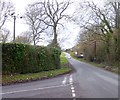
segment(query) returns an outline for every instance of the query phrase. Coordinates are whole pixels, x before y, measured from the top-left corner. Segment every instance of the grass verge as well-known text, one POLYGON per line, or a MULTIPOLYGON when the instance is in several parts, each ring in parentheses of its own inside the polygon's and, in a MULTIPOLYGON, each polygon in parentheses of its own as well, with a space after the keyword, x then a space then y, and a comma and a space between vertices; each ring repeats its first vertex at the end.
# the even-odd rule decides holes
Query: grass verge
POLYGON ((66 55, 62 53, 60 57, 61 61, 61 65, 62 67, 63 68, 49 71, 47 71, 36 73, 22 74, 8 75, 2 75, 2 85, 6 85, 16 83, 21 83, 31 81, 45 79, 53 77, 64 74, 68 73, 72 71, 72 69, 73 68, 69 67, 69 64, 65 56, 66 55))
POLYGON ((67 56, 63 53, 62 52, 60 57, 61 61, 61 65, 67 64, 68 62, 68 61, 65 56, 67 56))

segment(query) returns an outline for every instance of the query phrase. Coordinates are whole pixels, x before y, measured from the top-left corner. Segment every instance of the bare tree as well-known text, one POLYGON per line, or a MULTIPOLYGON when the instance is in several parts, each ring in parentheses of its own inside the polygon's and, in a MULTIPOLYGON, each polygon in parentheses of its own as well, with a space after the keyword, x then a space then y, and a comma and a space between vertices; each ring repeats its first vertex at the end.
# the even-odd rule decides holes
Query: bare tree
POLYGON ((101 27, 101 31, 103 35, 103 37, 105 41, 106 46, 105 50, 106 48, 107 58, 108 62, 117 61, 119 62, 119 56, 118 56, 120 53, 119 54, 120 48, 120 40, 119 36, 120 30, 120 3, 118 2, 114 2, 112 3, 108 3, 104 6, 103 10, 99 8, 93 3, 91 5, 89 2, 89 6, 99 19, 101 21, 100 25, 101 27), (113 56, 110 55, 115 55, 113 56), (113 59, 114 56, 114 61, 113 59))
POLYGON ((14 8, 12 3, 7 1, 1 0, 0 3, 0 30, 5 23, 8 17, 14 10, 14 8))
MULTIPOLYGON (((92 41, 94 45, 93 47, 96 49, 96 48, 100 48, 99 49, 99 53, 96 54, 98 54, 103 53, 100 50, 102 50, 103 48, 104 54, 105 55, 102 55, 104 59, 105 60, 110 64, 114 61, 118 61, 119 55, 118 57, 119 53, 120 49, 119 50, 120 44, 119 46, 120 41, 118 33, 119 35, 120 31, 119 33, 120 22, 119 17, 120 19, 120 6, 119 2, 109 3, 104 4, 103 7, 99 7, 98 5, 93 2, 87 2, 85 5, 85 6, 89 12, 86 11, 88 15, 86 18, 86 20, 77 20, 77 24, 85 30, 87 30, 87 35, 86 32, 84 30, 85 34, 83 33, 80 39, 82 39, 88 42, 84 42, 84 46, 85 45, 89 47, 91 46, 90 41, 92 41), (96 46, 96 42, 93 41, 98 41, 100 39, 102 41, 98 43, 100 44, 99 45, 97 44, 96 46), (98 39, 99 36, 102 37, 98 39), (117 57, 116 59, 114 58, 117 57), (96 38, 97 36, 97 40, 96 38)), ((84 9, 80 8, 80 11, 84 9)), ((83 17, 82 17, 83 19, 85 18, 83 17)), ((99 58, 101 56, 100 54, 99 58)), ((77 14, 79 15, 78 12, 77 14)), ((89 53, 89 48, 88 51, 89 53)), ((95 50, 94 51, 95 53, 95 50)))
POLYGON ((111 2, 112 8, 113 6, 115 16, 114 19, 115 26, 115 30, 114 35, 115 33, 114 38, 115 44, 114 42, 115 48, 116 59, 118 62, 118 67, 120 65, 119 60, 120 62, 120 2, 113 2, 112 4, 111 2))
POLYGON ((62 25, 60 22, 60 20, 66 17, 67 17, 67 13, 66 15, 65 12, 70 4, 70 2, 69 1, 63 2, 59 2, 56 0, 52 0, 50 3, 50 0, 46 0, 48 1, 40 2, 38 4, 42 5, 44 12, 45 19, 43 19, 39 18, 40 21, 42 21, 48 26, 52 27, 53 31, 53 33, 54 37, 52 42, 51 45, 54 46, 58 46, 57 35, 58 35, 57 32, 57 27, 58 25, 62 25))
POLYGON ((4 28, 0 31, 0 40, 2 43, 6 43, 8 40, 10 35, 10 31, 8 29, 4 28))
POLYGON ((43 38, 41 38, 41 34, 49 27, 47 26, 43 23, 44 22, 38 19, 41 18, 44 20, 44 16, 43 18, 44 14, 43 13, 42 14, 43 10, 41 6, 34 4, 32 4, 27 6, 29 7, 26 9, 26 15, 25 13, 26 17, 26 23, 29 25, 30 29, 31 30, 33 35, 32 34, 34 45, 35 45, 39 42, 41 42, 39 41, 43 38))
POLYGON ((32 33, 28 31, 23 32, 20 36, 17 36, 15 42, 17 43, 28 44, 32 43, 32 36, 31 38, 32 33))

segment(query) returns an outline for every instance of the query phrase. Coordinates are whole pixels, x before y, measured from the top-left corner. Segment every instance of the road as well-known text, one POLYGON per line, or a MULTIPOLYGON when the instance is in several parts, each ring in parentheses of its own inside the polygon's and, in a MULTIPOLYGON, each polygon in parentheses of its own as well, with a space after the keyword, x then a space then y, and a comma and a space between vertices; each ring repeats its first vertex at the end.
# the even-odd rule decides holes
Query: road
POLYGON ((76 60, 72 58, 70 58, 70 55, 66 53, 65 53, 68 60, 71 64, 74 67, 75 71, 74 73, 68 74, 50 79, 43 80, 26 83, 22 83, 8 86, 3 86, 2 89, 2 97, 5 98, 72 98, 70 99, 75 98, 118 98, 118 75, 104 70, 93 66, 76 60))

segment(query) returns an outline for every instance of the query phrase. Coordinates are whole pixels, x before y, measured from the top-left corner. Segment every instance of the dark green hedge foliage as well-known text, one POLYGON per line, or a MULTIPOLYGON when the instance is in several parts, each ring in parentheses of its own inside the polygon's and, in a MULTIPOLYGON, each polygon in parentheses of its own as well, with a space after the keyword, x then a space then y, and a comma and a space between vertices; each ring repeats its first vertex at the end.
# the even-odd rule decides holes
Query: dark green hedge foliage
POLYGON ((46 71, 54 69, 56 69, 60 68, 60 57, 61 51, 57 48, 51 48, 36 46, 20 44, 13 43, 15 44, 5 43, 7 44, 2 44, 2 73, 5 74, 13 74, 18 73, 22 74, 29 73, 33 73, 42 71, 46 71))

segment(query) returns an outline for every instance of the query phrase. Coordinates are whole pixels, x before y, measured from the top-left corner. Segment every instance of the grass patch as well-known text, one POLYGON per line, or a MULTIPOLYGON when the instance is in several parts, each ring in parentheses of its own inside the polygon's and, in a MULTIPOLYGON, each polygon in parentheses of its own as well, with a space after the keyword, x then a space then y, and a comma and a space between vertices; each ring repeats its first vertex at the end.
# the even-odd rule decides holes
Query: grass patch
POLYGON ((54 70, 41 72, 37 73, 23 74, 9 75, 3 75, 2 78, 3 76, 2 81, 3 85, 7 84, 16 83, 24 82, 29 81, 41 79, 45 79, 59 75, 63 74, 70 71, 71 70, 67 67, 65 68, 63 68, 54 70))
POLYGON ((67 64, 68 62, 68 60, 66 58, 64 53, 62 53, 60 57, 61 59, 61 65, 67 64))
POLYGON ((30 81, 42 79, 45 79, 53 77, 67 73, 71 71, 72 69, 69 67, 68 62, 66 58, 64 53, 62 53, 60 57, 61 61, 61 64, 62 68, 61 69, 57 69, 49 71, 47 71, 36 73, 22 74, 8 75, 2 75, 2 85, 5 85, 15 83, 25 82, 30 81))

